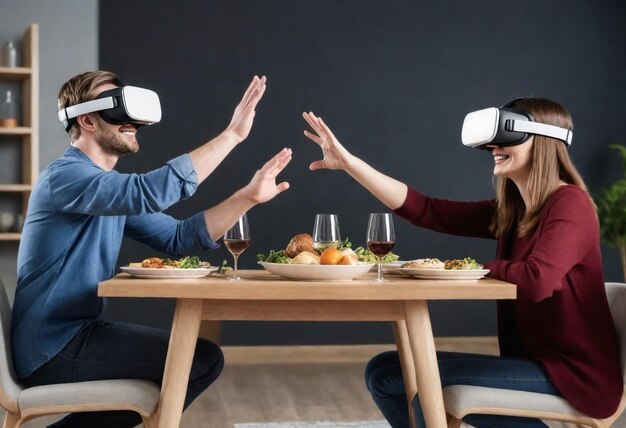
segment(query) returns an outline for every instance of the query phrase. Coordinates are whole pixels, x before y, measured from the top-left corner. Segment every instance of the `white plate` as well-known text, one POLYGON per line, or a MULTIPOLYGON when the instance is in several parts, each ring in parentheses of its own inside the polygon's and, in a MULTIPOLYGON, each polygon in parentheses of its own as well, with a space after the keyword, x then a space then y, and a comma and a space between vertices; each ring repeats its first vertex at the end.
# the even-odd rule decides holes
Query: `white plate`
POLYGON ((390 263, 383 264, 382 267, 383 273, 400 273, 400 271, 399 270, 402 264, 406 263, 406 261, 402 261, 398 260, 398 261, 390 263))
MULTIPOLYGON (((407 261, 402 261, 398 260, 398 261, 390 263, 383 263, 382 265, 382 269, 383 273, 400 273, 398 270, 404 262, 405 264, 406 262, 407 261)), ((377 270, 377 264, 374 264, 372 268, 370 269, 374 272, 378 271, 377 270)))
POLYGON ((358 276, 368 273, 373 265, 369 264, 345 265, 316 265, 271 263, 265 262, 258 262, 268 271, 287 279, 300 280, 329 281, 346 281, 351 280, 358 276))
POLYGON ((218 267, 188 269, 170 268, 146 268, 125 266, 120 268, 120 270, 138 278, 157 279, 174 279, 197 278, 203 277, 208 275, 212 272, 217 271, 218 267))
POLYGON ((479 279, 484 277, 490 271, 487 269, 463 270, 430 269, 399 268, 396 270, 413 277, 424 279, 467 280, 479 279))

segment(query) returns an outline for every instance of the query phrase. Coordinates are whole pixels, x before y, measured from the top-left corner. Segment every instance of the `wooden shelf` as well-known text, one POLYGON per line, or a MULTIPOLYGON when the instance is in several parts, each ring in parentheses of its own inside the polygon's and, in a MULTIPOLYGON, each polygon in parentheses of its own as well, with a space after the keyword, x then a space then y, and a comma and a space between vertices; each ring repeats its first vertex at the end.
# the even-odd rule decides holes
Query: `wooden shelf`
MULTIPOLYGON (((0 67, 0 82, 14 82, 20 85, 21 105, 20 126, 12 127, 0 126, 0 137, 13 136, 21 141, 21 154, 12 157, 8 156, 0 159, 0 168, 5 168, 10 164, 14 164, 21 169, 19 183, 0 184, 0 195, 4 199, 10 198, 20 202, 12 204, 11 208, 16 214, 25 215, 29 198, 39 174, 39 29, 38 24, 34 23, 27 28, 23 35, 21 43, 22 49, 22 67, 0 67)), ((18 243, 21 238, 21 233, 15 232, 0 233, 0 242, 13 241, 18 243)))
POLYGON ((0 192, 28 192, 32 191, 33 187, 32 185, 26 184, 0 184, 0 192))
POLYGON ((32 68, 26 67, 0 67, 0 79, 5 80, 15 80, 19 81, 27 79, 32 76, 33 72, 32 68))
POLYGON ((25 127, 20 126, 16 127, 0 127, 0 135, 30 135, 33 131, 34 130, 30 127, 25 127))
POLYGON ((0 241, 19 241, 21 236, 21 234, 19 233, 0 233, 0 241))

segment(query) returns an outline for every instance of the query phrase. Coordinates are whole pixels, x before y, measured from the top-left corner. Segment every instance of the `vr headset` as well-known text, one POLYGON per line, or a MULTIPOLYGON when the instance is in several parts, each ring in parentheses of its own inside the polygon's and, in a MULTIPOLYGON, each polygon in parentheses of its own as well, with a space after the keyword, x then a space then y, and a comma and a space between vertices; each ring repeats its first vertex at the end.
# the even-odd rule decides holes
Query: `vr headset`
POLYGON ((570 130, 552 125, 536 122, 534 117, 527 111, 511 107, 520 99, 516 99, 499 108, 493 107, 471 112, 465 116, 461 136, 464 146, 487 149, 487 145, 510 146, 522 144, 533 135, 542 135, 563 141, 567 146, 571 145, 573 134, 570 130))
POLYGON ((132 86, 124 86, 104 91, 93 100, 78 104, 62 109, 57 114, 67 133, 78 116, 89 113, 98 112, 102 119, 111 124, 123 124, 130 123, 138 125, 150 125, 161 121, 161 108, 158 95, 154 91, 132 86))

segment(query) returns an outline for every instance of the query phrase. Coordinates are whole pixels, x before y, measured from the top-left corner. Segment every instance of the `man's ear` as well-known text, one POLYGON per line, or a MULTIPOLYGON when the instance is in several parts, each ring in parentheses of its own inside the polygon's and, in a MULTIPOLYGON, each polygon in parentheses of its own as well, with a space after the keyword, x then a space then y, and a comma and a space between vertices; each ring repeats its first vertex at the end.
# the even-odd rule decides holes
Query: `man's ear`
POLYGON ((85 130, 87 131, 91 131, 91 132, 95 131, 95 127, 93 122, 93 118, 88 114, 82 114, 84 115, 80 115, 76 118, 79 126, 85 130))

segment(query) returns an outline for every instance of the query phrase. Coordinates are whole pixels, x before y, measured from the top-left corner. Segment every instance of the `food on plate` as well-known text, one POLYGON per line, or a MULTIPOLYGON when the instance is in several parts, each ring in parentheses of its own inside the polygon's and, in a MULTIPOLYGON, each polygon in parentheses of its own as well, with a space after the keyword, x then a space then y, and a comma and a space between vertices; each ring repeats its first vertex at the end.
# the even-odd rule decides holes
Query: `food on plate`
POLYGON ((327 265, 338 265, 341 260, 344 256, 344 253, 340 250, 336 248, 327 248, 320 254, 320 264, 327 265))
POLYGON ((401 268, 422 269, 444 269, 446 264, 437 258, 425 258, 423 259, 418 259, 407 262, 401 265, 401 268))
POLYGON ((287 246, 285 250, 287 257, 293 258, 302 252, 306 251, 308 252, 315 253, 312 236, 306 233, 302 233, 294 236, 290 241, 287 246))
POLYGON ((142 260, 141 267, 146 268, 163 268, 167 266, 165 265, 164 264, 164 260, 160 258, 156 257, 153 257, 142 260))
POLYGON ((313 252, 307 251, 302 251, 293 258, 289 263, 292 264, 299 264, 316 265, 320 265, 320 256, 313 252))
POLYGON ((198 256, 187 256, 177 260, 173 260, 168 258, 151 257, 146 259, 139 263, 137 262, 129 263, 129 267, 133 267, 165 269, 188 269, 207 268, 211 267, 210 262, 200 261, 198 256))
MULTIPOLYGON (((261 254, 257 254, 257 259, 261 262, 287 264, 316 264, 339 265, 345 265, 368 264, 377 262, 376 257, 368 250, 362 247, 352 250, 352 243, 347 239, 341 242, 337 248, 327 248, 319 255, 313 248, 313 239, 310 234, 302 233, 294 236, 288 244, 286 249, 282 250, 270 250, 268 255, 261 254), (312 263, 315 259, 318 263, 312 263)), ((383 258, 383 262, 388 263, 398 260, 398 256, 390 253, 383 258)))
POLYGON ((290 263, 292 259, 286 255, 286 250, 271 250, 267 256, 263 254, 257 254, 257 259, 261 262, 286 264, 290 263))
MULTIPOLYGON (((358 261, 364 263, 378 263, 378 259, 369 249, 362 247, 357 247, 354 251, 358 258, 358 261)), ((381 260, 383 264, 388 263, 392 263, 398 260, 399 256, 391 252, 386 255, 381 260)))
POLYGON ((409 261, 401 265, 401 268, 422 269, 434 269, 457 270, 478 270, 484 267, 471 258, 467 257, 463 259, 450 259, 443 262, 437 258, 426 258, 409 261))
POLYGON ((463 259, 453 259, 445 261, 445 269, 450 270, 476 270, 481 269, 484 267, 478 263, 472 258, 467 257, 463 259))
POLYGON ((340 251, 343 253, 343 257, 340 259, 339 264, 344 265, 356 265, 358 262, 358 257, 354 251, 350 248, 346 248, 340 251))

